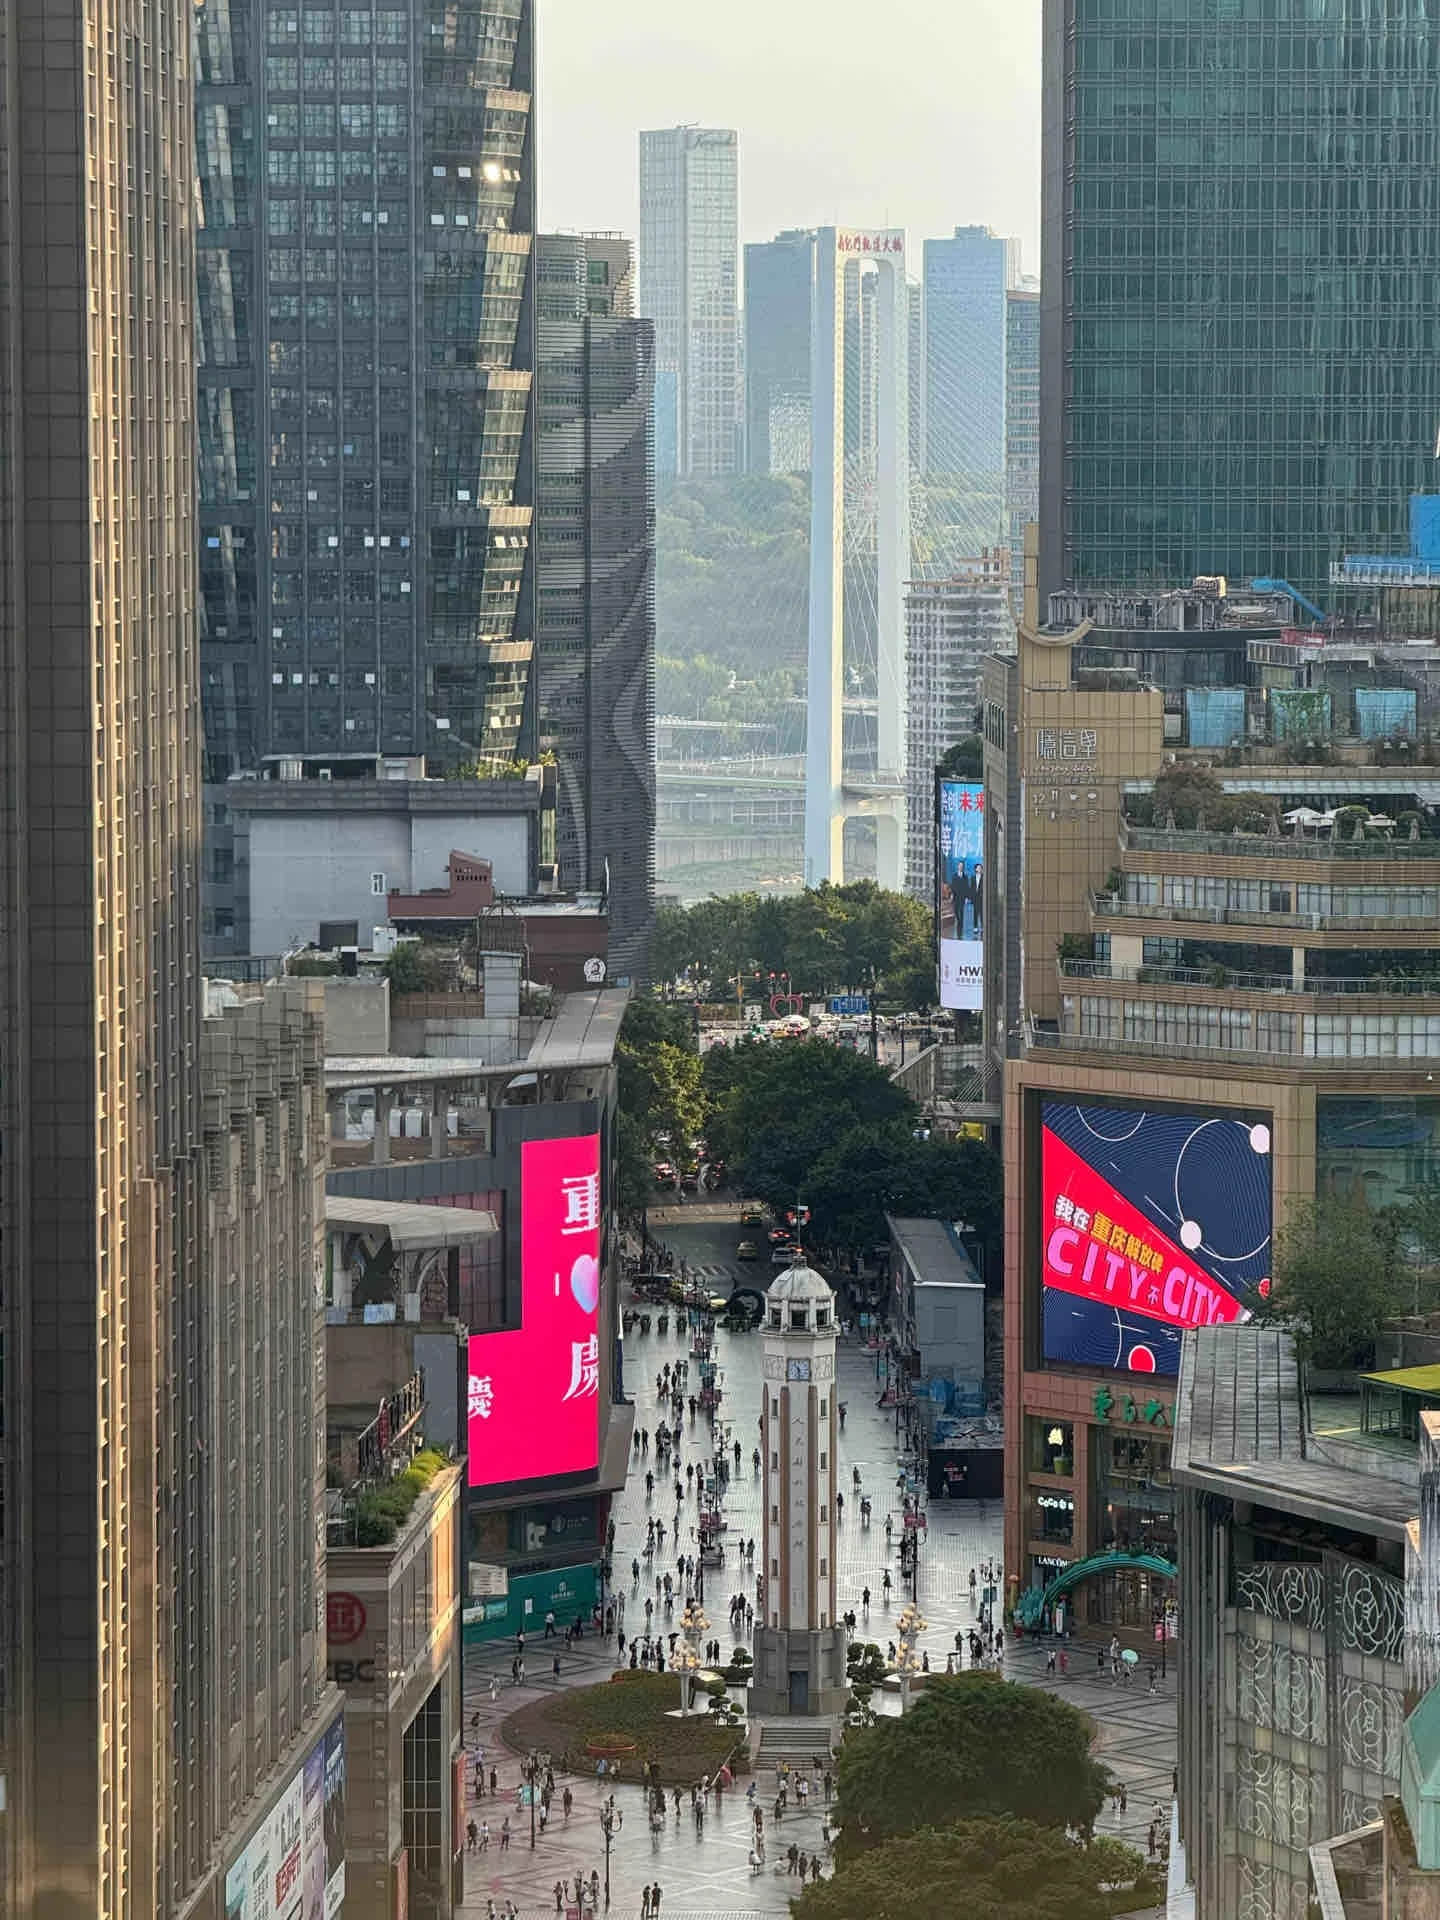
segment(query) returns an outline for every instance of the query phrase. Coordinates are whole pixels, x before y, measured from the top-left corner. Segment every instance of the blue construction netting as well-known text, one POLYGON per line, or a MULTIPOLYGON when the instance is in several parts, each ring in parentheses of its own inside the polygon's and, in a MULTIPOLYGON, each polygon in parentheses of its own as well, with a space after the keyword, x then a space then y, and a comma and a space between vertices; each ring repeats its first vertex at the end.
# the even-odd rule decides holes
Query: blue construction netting
POLYGON ((1220 687, 1216 688, 1186 688, 1185 693, 1186 739, 1191 747, 1226 748, 1245 739, 1245 692, 1243 688, 1220 687))
POLYGON ((1355 729, 1358 737, 1365 740, 1399 737, 1414 738, 1417 730, 1417 696, 1414 689, 1406 688, 1355 689, 1355 729))

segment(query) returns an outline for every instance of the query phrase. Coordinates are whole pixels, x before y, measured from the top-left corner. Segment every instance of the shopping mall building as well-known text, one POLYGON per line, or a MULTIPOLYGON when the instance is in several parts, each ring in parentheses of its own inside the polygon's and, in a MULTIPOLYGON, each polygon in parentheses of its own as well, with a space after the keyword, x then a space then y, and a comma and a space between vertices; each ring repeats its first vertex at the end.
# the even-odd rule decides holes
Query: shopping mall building
POLYGON ((1274 1235, 1294 1203, 1333 1193, 1379 1207, 1438 1175, 1440 976, 1432 957, 1440 897, 1440 766, 1432 766, 1429 683, 1401 674, 1378 642, 1367 649, 1297 632, 1288 601, 1228 600, 1203 587, 1177 595, 1050 603, 1055 626, 1022 625, 1016 657, 986 662, 985 695, 986 1040, 1006 1088, 1006 1560, 1013 1600, 1087 1564, 1064 1597, 1072 1617, 1151 1635, 1172 1598, 1177 1529, 1169 1456, 1182 1331, 1241 1320, 1268 1293, 1274 1235), (1205 808, 1154 800, 1153 782, 1195 763, 1225 790, 1205 808))

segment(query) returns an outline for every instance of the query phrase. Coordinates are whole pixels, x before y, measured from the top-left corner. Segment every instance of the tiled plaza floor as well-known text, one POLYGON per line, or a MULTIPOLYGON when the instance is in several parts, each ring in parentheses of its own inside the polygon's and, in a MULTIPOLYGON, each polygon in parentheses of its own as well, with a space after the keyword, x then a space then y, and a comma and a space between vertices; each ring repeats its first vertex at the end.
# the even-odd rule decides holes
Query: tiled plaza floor
MULTIPOLYGON (((743 1779, 696 1831, 687 1807, 652 1835, 638 1783, 622 1783, 616 1797, 625 1822, 611 1849, 611 1913, 618 1920, 639 1916, 641 1887, 658 1880, 663 1890, 661 1913, 699 1920, 785 1914, 799 1882, 775 1866, 792 1839, 809 1855, 821 1844, 822 1806, 787 1814, 778 1835, 773 1827, 774 1775, 756 1783, 766 1814, 768 1868, 754 1876, 746 1863, 752 1828, 743 1779)), ((576 1803, 568 1824, 559 1816, 558 1781, 554 1820, 531 1852, 529 1814, 517 1812, 518 1762, 498 1744, 498 1723, 517 1707, 553 1689, 548 1657, 535 1648, 531 1666, 545 1670, 519 1690, 510 1684, 509 1641, 466 1652, 466 1740, 483 1744, 499 1776, 500 1798, 473 1803, 474 1817, 491 1821, 489 1851, 467 1854, 465 1912, 484 1920, 491 1898, 501 1913, 508 1898, 529 1918, 555 1911, 554 1882, 605 1870, 600 1784, 591 1776, 570 1779, 576 1803), (515 1833, 506 1853, 496 1837, 507 1810, 515 1833)), ((839 1354, 840 1393, 848 1412, 839 1450, 846 1494, 839 1563, 841 1605, 861 1610, 861 1589, 871 1587, 871 1607, 860 1633, 885 1647, 902 1600, 898 1562, 899 1515, 893 1417, 878 1408, 873 1359, 843 1342, 839 1354), (871 1526, 862 1528, 850 1477, 857 1466, 874 1509, 871 1526), (896 1515, 895 1542, 887 1556, 884 1523, 887 1509, 896 1515), (888 1606, 880 1596, 887 1564, 895 1587, 888 1606)), ((1126 1816, 1107 1808, 1100 1825, 1143 1848, 1155 1802, 1168 1806, 1175 1749, 1173 1677, 1152 1697, 1143 1676, 1129 1687, 1096 1678, 1093 1651, 1072 1646, 1068 1677, 1046 1675, 1044 1649, 1026 1647, 1006 1657, 1011 1677, 1058 1691, 1097 1720, 1100 1756, 1128 1789, 1126 1816)), ((973 1624, 968 1571, 1002 1554, 999 1503, 932 1502, 920 1569, 920 1607, 930 1625, 920 1644, 940 1672, 956 1632, 973 1624)), ((643 1626, 643 1603, 658 1571, 674 1571, 672 1474, 647 1507, 643 1475, 654 1446, 614 1504, 616 1591, 626 1594, 626 1630, 643 1626), (647 1511, 666 1522, 666 1550, 647 1565, 642 1556, 647 1511), (641 1583, 630 1578, 633 1558, 641 1558, 641 1583)), ((758 1438, 762 1344, 759 1334, 730 1336, 716 1336, 724 1393, 720 1414, 742 1446, 742 1465, 726 1496, 727 1542, 754 1536, 760 1563, 760 1488, 749 1458, 758 1438)), ((636 1336, 626 1342, 626 1386, 637 1405, 637 1428, 657 1425, 655 1375, 689 1350, 672 1323, 669 1337, 636 1336)), ((735 1229, 708 1221, 665 1228, 670 1243, 694 1265, 726 1266, 735 1229)), ((731 1647, 727 1598, 737 1591, 754 1600, 754 1578, 736 1565, 731 1547, 725 1567, 707 1572, 704 1601, 714 1634, 731 1647)), ((588 1637, 564 1662, 560 1685, 593 1684, 614 1670, 615 1644, 588 1637)), ((708 1423, 686 1417, 680 1464, 700 1462, 714 1447, 708 1423)), ((748 1284, 766 1284, 769 1273, 739 1267, 748 1284)), ((694 1523, 693 1493, 683 1502, 682 1529, 694 1523)), ((898 1701, 877 1694, 881 1710, 898 1710, 898 1701)))

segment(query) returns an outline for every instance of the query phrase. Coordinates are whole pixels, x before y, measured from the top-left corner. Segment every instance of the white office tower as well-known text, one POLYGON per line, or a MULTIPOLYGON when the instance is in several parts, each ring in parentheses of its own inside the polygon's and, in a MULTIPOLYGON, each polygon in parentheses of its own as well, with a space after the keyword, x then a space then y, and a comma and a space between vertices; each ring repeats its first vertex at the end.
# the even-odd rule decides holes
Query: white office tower
POLYGON ((835 1499, 837 1488, 836 1324, 834 1295, 820 1273, 797 1264, 781 1274, 769 1289, 766 1304, 762 1430, 764 1473, 764 1584, 755 1633, 751 1708, 755 1713, 823 1717, 842 1713, 846 1697, 846 1635, 836 1611, 835 1499))

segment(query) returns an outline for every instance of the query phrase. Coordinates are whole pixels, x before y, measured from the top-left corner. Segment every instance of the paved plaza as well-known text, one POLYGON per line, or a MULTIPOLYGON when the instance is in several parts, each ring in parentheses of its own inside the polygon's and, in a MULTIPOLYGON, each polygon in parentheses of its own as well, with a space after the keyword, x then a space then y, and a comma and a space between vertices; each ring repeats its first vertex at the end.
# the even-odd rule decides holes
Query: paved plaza
MULTIPOLYGON (((492 1828, 489 1849, 466 1854, 466 1913, 484 1919, 490 1899, 501 1913, 508 1899, 527 1917, 556 1912, 555 1883, 605 1871, 601 1784, 593 1777, 570 1778, 575 1804, 568 1823, 561 1816, 558 1781, 552 1821, 531 1852, 529 1810, 517 1811, 518 1760, 499 1745, 498 1724, 516 1708, 560 1686, 591 1685, 614 1671, 616 1643, 589 1636, 563 1658, 560 1682, 550 1675, 550 1648, 535 1646, 525 1687, 511 1685, 509 1640, 466 1650, 466 1743, 481 1742, 499 1777, 499 1797, 472 1803, 471 1812, 492 1828), (497 1835, 508 1812, 514 1835, 502 1853, 497 1835)), ((696 1920, 785 1913, 800 1884, 784 1871, 784 1853, 792 1840, 808 1855, 822 1848, 823 1795, 813 1795, 809 1812, 789 1811, 777 1832, 773 1822, 776 1776, 760 1776, 756 1796, 766 1809, 767 1867, 752 1875, 747 1860, 752 1829, 745 1776, 711 1808, 698 1835, 687 1804, 652 1835, 639 1783, 623 1781, 616 1796, 625 1821, 610 1855, 611 1913, 619 1920, 639 1916, 641 1887, 658 1881, 663 1890, 661 1913, 696 1920)), ((897 1451, 893 1415, 878 1408, 874 1361, 851 1343, 840 1343, 838 1392, 848 1411, 839 1450, 845 1499, 839 1558, 839 1603, 860 1613, 860 1635, 886 1646, 903 1599, 898 1563, 897 1451), (870 1527, 862 1527, 851 1478, 856 1467, 874 1510, 870 1527), (884 1522, 888 1510, 896 1520, 893 1546, 887 1556, 884 1522), (887 1565, 895 1588, 887 1606, 881 1595, 887 1565), (867 1584, 872 1596, 867 1622, 860 1599, 867 1584)), ((1043 1645, 1006 1653, 1007 1671, 1016 1680, 1049 1687, 1092 1715, 1099 1728, 1097 1754, 1128 1790, 1125 1815, 1107 1807, 1099 1826, 1144 1849, 1155 1804, 1170 1802, 1175 1750, 1174 1677, 1150 1695, 1145 1668, 1129 1686, 1096 1676, 1094 1648, 1072 1642, 1068 1676, 1048 1675, 1043 1645)), ((749 1642, 730 1635, 727 1603, 732 1592, 755 1600, 755 1580, 738 1566, 733 1543, 753 1536, 761 1565, 761 1491, 750 1460, 759 1435, 761 1336, 720 1332, 715 1346, 725 1392, 719 1415, 742 1445, 742 1465, 727 1491, 727 1564, 706 1571, 704 1606, 724 1649, 749 1642)), ((1001 1558, 1002 1524, 999 1503, 934 1501, 920 1561, 920 1607, 930 1626, 919 1645, 941 1673, 957 1633, 974 1624, 968 1571, 1001 1558)), ((626 1595, 626 1629, 644 1631, 643 1603, 658 1571, 675 1569, 669 1529, 676 1509, 668 1475, 648 1506, 640 1463, 613 1508, 615 1591, 626 1595), (642 1557, 648 1512, 666 1522, 666 1549, 647 1564, 642 1557), (629 1572, 635 1557, 643 1570, 638 1587, 629 1572)), ((669 1336, 637 1335, 625 1342, 625 1386, 636 1403, 636 1430, 658 1425, 656 1377, 663 1365, 689 1353, 672 1320, 669 1336)), ((663 1226, 664 1237, 687 1261, 764 1286, 770 1270, 732 1266, 736 1229, 713 1218, 663 1226)), ((685 1417, 681 1464, 701 1461, 714 1446, 708 1422, 685 1417)), ((687 1492, 681 1523, 686 1533, 695 1520, 695 1496, 687 1492)), ((898 1711, 894 1697, 876 1694, 880 1711, 898 1711)))

